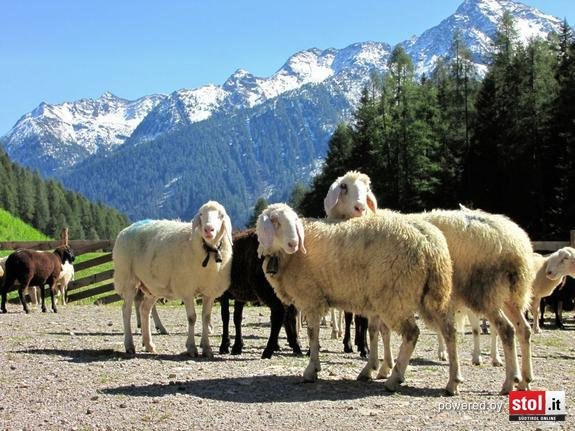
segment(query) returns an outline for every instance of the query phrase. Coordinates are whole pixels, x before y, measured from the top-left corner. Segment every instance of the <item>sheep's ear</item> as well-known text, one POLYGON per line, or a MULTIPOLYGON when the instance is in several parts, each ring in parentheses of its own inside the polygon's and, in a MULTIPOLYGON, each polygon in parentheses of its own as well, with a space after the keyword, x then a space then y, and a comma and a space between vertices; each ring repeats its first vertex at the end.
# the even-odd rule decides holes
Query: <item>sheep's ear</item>
POLYGON ((201 219, 199 211, 194 217, 192 220, 192 230, 197 230, 195 229, 201 226, 201 219))
POLYGON ((261 223, 258 223, 257 230, 257 235, 260 243, 264 250, 268 250, 272 247, 274 238, 275 232, 274 226, 270 217, 266 214, 261 214, 261 223))
POLYGON ((296 225, 296 231, 298 235, 299 241, 299 248, 302 253, 306 255, 307 251, 305 248, 304 242, 305 236, 304 228, 302 222, 299 218, 297 218, 296 225))
POLYGON ((232 226, 230 217, 226 214, 224 216, 224 223, 226 234, 226 236, 231 244, 233 244, 232 235, 232 226))
POLYGON ((336 205, 338 201, 340 193, 340 183, 338 179, 332 183, 324 200, 324 209, 327 215, 329 215, 331 211, 336 205))
POLYGON ((375 214, 377 211, 377 206, 378 208, 377 201, 377 200, 375 196, 371 190, 369 190, 367 194, 367 205, 370 210, 375 214))

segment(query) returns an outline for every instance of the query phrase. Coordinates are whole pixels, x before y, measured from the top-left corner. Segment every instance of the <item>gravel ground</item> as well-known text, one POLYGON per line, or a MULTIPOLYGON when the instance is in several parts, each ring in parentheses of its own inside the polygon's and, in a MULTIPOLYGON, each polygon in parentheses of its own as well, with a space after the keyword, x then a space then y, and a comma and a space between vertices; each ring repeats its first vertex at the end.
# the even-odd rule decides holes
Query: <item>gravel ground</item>
MULTIPOLYGON (((220 330, 219 307, 214 310, 214 334, 210 339, 216 355, 214 359, 193 359, 181 354, 185 349, 186 318, 183 307, 163 306, 158 309, 171 336, 153 335, 158 354, 137 353, 136 358, 126 358, 124 353, 120 306, 65 306, 58 314, 46 313, 23 314, 18 306, 12 304, 8 314, 0 316, 0 430, 68 430, 167 429, 172 430, 205 429, 367 430, 392 429, 396 430, 561 429, 575 429, 572 406, 575 402, 575 347, 573 314, 568 314, 568 331, 550 330, 534 336, 533 359, 536 378, 534 389, 566 390, 568 421, 556 424, 508 422, 507 396, 498 395, 504 376, 504 369, 491 367, 488 355, 489 336, 481 336, 485 365, 478 367, 470 365, 471 335, 460 336, 461 367, 465 381, 460 387, 461 395, 447 398, 443 392, 448 372, 446 364, 436 361, 436 340, 434 335, 420 324, 422 332, 403 386, 396 394, 386 393, 380 381, 363 383, 354 380, 366 361, 355 354, 343 354, 341 340, 329 340, 330 331, 326 328, 321 333, 321 370, 318 383, 304 384, 300 379, 308 359, 293 357, 282 332, 280 340, 283 349, 270 360, 259 359, 266 342, 269 329, 269 316, 266 308, 246 307, 244 314, 245 351, 241 356, 219 355, 220 330), (486 411, 440 411, 442 407, 453 407, 456 402, 478 402, 496 408, 486 411)), ((399 338, 394 336, 394 352, 397 352, 399 338)))

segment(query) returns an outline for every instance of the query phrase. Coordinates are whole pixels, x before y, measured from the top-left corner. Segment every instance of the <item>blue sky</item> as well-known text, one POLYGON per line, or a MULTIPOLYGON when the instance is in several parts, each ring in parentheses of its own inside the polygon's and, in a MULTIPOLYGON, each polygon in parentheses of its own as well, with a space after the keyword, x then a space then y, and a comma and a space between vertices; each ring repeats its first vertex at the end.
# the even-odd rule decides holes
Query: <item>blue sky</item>
MULTIPOLYGON (((181 88, 193 88, 209 83, 220 84, 239 67, 259 76, 269 76, 282 66, 290 55, 307 48, 342 48, 353 43, 371 40, 394 44, 421 33, 453 13, 463 0, 335 0, 323 1, 301 0, 280 2, 271 0, 236 1, 176 0, 124 0, 88 2, 73 0, 10 0, 0 3, 0 136, 4 135, 24 113, 31 111, 42 101, 53 104, 85 98, 95 98, 108 91, 127 99, 135 99, 148 94, 168 93, 181 88)), ((572 26, 575 22, 575 0, 523 0, 526 4, 569 21, 572 26)))

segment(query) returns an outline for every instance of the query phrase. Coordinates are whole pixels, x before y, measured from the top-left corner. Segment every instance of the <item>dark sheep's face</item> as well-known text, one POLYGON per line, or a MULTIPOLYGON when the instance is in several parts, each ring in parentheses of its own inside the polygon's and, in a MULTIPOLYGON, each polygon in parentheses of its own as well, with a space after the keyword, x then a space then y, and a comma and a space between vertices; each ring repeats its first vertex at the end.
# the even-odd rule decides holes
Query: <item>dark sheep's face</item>
POLYGON ((62 263, 64 263, 67 261, 70 263, 74 263, 75 257, 73 250, 68 246, 64 246, 59 248, 55 250, 55 252, 60 258, 62 263))

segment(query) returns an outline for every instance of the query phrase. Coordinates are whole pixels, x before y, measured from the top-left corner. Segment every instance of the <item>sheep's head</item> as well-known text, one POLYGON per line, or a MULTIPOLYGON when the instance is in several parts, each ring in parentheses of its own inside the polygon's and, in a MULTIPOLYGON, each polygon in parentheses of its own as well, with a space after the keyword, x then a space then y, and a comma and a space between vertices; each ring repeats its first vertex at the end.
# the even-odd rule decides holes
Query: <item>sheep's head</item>
POLYGON ((305 254, 306 252, 304 241, 305 238, 303 224, 293 209, 285 204, 273 204, 264 210, 257 219, 256 231, 260 245, 258 251, 260 255, 271 253, 281 250, 288 254, 292 254, 300 250, 305 254))
POLYGON ((69 246, 65 245, 59 247, 54 250, 54 253, 59 257, 62 264, 66 262, 73 263, 75 259, 75 255, 73 251, 69 246))
POLYGON ((377 201, 371 190, 371 185, 370 178, 366 175, 357 171, 349 171, 343 176, 336 179, 329 189, 324 202, 324 207, 327 217, 333 219, 346 219, 363 216, 369 211, 375 213, 377 209, 377 201))
POLYGON ((203 205, 202 205, 193 219, 192 222, 193 229, 199 229, 203 239, 208 243, 212 245, 217 245, 224 236, 232 243, 232 230, 231 221, 224 207, 216 201, 209 201, 203 205))
POLYGON ((556 280, 565 276, 568 275, 575 277, 575 249, 570 247, 565 247, 558 250, 548 257, 546 268, 546 275, 550 280, 556 280))

